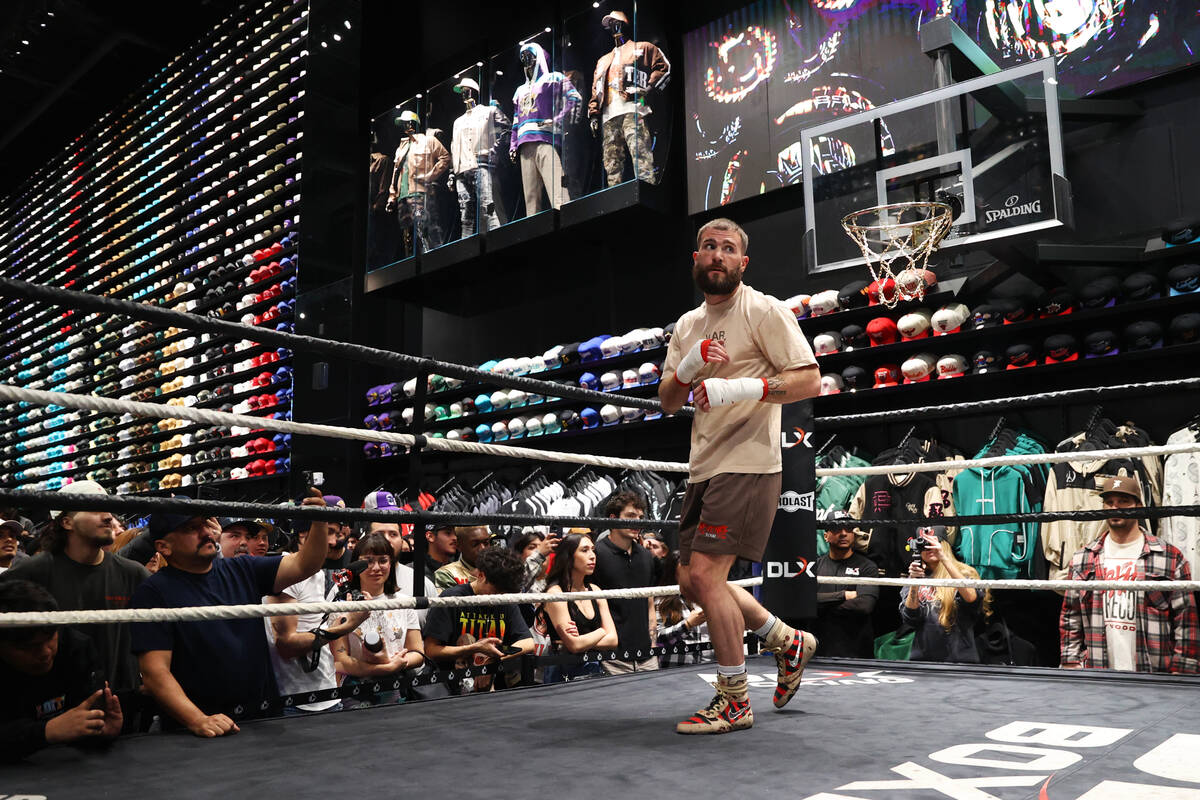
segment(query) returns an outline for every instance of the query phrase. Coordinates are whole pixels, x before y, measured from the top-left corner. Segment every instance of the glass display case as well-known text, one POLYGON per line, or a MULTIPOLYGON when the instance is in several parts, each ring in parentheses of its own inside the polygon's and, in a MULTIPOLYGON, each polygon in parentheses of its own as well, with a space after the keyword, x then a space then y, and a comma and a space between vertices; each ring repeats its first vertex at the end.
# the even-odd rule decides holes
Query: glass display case
POLYGON ((667 149, 671 136, 671 105, 665 94, 671 75, 671 63, 666 53, 660 26, 638 18, 635 2, 602 2, 593 4, 593 8, 564 20, 557 49, 561 71, 580 93, 584 103, 583 113, 565 119, 562 138, 562 159, 571 200, 636 179, 652 185, 658 183, 667 160, 667 149))

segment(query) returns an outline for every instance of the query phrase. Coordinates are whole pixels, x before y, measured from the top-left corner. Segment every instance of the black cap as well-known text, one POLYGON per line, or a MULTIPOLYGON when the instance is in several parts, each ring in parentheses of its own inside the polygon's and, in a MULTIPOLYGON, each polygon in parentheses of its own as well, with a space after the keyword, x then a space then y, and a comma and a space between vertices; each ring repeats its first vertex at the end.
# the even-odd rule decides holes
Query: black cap
POLYGON ((839 290, 838 296, 840 307, 844 310, 852 308, 864 307, 869 304, 869 298, 866 292, 869 282, 864 280, 856 280, 846 285, 839 290))
POLYGON ((1111 307, 1115 305, 1120 294, 1122 284, 1116 277, 1102 277, 1088 283, 1079 291, 1079 301, 1081 309, 1094 309, 1111 307))
POLYGON ((1006 348, 1005 353, 1005 361, 1006 369, 1015 369, 1028 367, 1037 365, 1036 349, 1030 344, 1026 343, 1017 343, 1006 348))
POLYGON ((1200 264, 1187 263, 1177 265, 1169 270, 1167 274, 1167 282, 1171 296, 1193 293, 1200 290, 1200 264))
POLYGON ((974 354, 971 361, 972 370, 972 374, 981 374, 998 371, 1001 366, 998 362, 997 356, 993 352, 985 350, 981 350, 974 354))
POLYGON ((1192 217, 1174 219, 1165 225, 1162 232, 1162 238, 1165 244, 1176 245, 1186 244, 1200 237, 1200 219, 1192 217))
POLYGON ((1003 298, 994 300, 991 303, 1002 311, 1004 324, 1023 322, 1034 318, 1037 305, 1035 301, 1028 298, 1003 298))
POLYGON ((868 346, 869 342, 864 327, 856 324, 850 324, 841 329, 840 334, 842 338, 843 348, 843 352, 848 352, 858 348, 864 348, 868 346))
POLYGON ((583 422, 577 411, 567 409, 560 411, 558 415, 561 426, 563 430, 580 430, 583 426, 583 422))
POLYGON ((580 341, 564 345, 558 356, 561 363, 565 366, 579 363, 581 359, 579 352, 580 341))
POLYGON ((1155 322, 1147 320, 1143 320, 1131 324, 1124 329, 1123 336, 1127 351, 1134 351, 1151 349, 1161 347, 1163 342, 1163 331, 1162 326, 1155 322))
POLYGON ((1172 319, 1169 327, 1172 344, 1189 344, 1200 340, 1200 313, 1191 312, 1179 315, 1172 319))
POLYGON ((671 338, 673 334, 675 327, 675 323, 671 322, 663 327, 663 333, 664 343, 669 344, 671 338))
POLYGON ((1065 288, 1060 288, 1042 294, 1037 300, 1038 315, 1043 318, 1067 315, 1073 312, 1076 302, 1074 294, 1065 288))
POLYGON ((1161 297, 1161 283, 1156 275, 1146 272, 1137 272, 1126 277, 1121 284, 1126 301, 1133 302, 1142 301, 1161 297))
POLYGON ((1062 333, 1052 335, 1044 339, 1043 350, 1046 364, 1051 364, 1079 360, 1079 343, 1074 335, 1062 333))
POLYGON ((160 539, 177 529, 192 519, 195 515, 160 513, 152 513, 149 519, 148 534, 151 541, 160 539))
POLYGON ((1002 310, 992 303, 988 302, 976 306, 972 313, 971 323, 974 330, 999 326, 1003 323, 1003 314, 1002 310))
POLYGON ((873 378, 865 369, 859 366, 849 366, 842 371, 841 375, 844 385, 843 391, 852 391, 871 388, 873 384, 873 378))

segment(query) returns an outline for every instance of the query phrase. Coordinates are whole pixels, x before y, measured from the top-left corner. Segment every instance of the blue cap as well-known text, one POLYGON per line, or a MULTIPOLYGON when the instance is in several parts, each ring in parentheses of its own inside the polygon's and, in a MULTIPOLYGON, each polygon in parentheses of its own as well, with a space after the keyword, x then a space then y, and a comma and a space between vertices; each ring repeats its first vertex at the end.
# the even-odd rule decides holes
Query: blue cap
POLYGON ((474 401, 477 413, 486 413, 492 411, 493 408, 490 394, 482 393, 474 397, 474 401))
POLYGON ((585 372, 580 377, 578 381, 581 387, 594 390, 598 389, 599 381, 596 375, 590 372, 585 372))
POLYGON ((587 406, 580 414, 585 429, 589 429, 598 427, 600 422, 600 416, 598 410, 587 406))
POLYGON ((491 442, 493 437, 491 425, 485 423, 481 423, 474 428, 478 442, 491 442))

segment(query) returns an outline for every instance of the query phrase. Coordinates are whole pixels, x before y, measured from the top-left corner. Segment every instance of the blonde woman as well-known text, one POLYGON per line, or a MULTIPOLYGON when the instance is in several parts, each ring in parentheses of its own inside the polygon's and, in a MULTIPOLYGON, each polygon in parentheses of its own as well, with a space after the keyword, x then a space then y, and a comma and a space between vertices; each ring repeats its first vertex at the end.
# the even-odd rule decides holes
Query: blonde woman
MULTIPOLYGON (((910 660, 970 663, 980 663, 973 636, 976 620, 991 606, 990 594, 967 588, 917 586, 902 588, 900 610, 901 620, 916 629, 910 660)), ((921 528, 917 537, 924 542, 920 560, 910 563, 908 577, 919 579, 927 576, 937 579, 979 578, 978 571, 957 559, 945 537, 945 529, 940 527, 921 528)))

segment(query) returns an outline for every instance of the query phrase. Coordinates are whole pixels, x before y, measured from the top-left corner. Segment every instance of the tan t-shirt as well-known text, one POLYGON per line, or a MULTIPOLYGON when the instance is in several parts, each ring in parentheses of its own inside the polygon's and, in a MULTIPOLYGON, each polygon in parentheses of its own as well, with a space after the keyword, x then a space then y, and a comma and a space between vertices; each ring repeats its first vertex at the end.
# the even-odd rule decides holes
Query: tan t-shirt
MULTIPOLYGON (((673 374, 683 356, 699 341, 710 338, 723 341, 730 359, 728 363, 706 363, 696 376, 696 383, 709 378, 773 377, 784 371, 817 364, 810 346, 800 330, 793 313, 777 299, 742 284, 730 299, 717 305, 704 304, 682 316, 677 322, 663 367, 663 375, 673 374)), ((775 403, 743 402, 696 413, 692 423, 689 482, 701 482, 721 473, 767 474, 781 471, 781 406, 775 403)))

